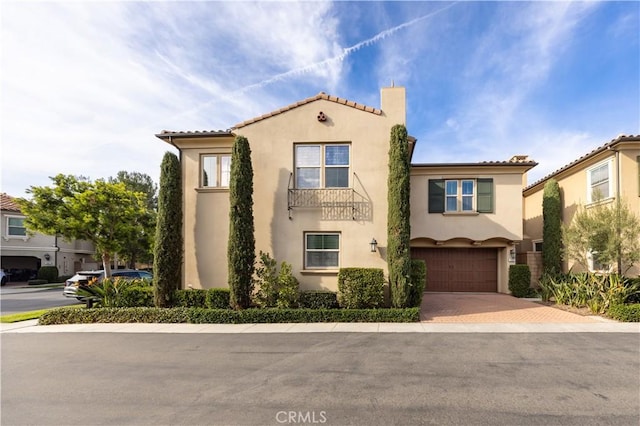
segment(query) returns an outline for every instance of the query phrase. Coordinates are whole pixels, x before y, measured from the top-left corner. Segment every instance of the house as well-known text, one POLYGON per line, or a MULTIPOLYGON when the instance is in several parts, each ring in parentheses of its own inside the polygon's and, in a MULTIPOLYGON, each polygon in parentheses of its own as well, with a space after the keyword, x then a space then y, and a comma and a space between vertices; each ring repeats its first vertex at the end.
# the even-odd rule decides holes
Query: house
POLYGON ((0 239, 1 268, 10 274, 10 281, 25 281, 34 277, 41 266, 57 266, 60 275, 72 275, 78 270, 95 268, 97 266, 92 259, 94 249, 91 243, 84 241, 74 241, 68 242, 59 237, 40 234, 28 235, 24 224, 25 218, 14 198, 2 192, 0 196, 0 216, 1 222, 0 239))
MULTIPOLYGON (((254 215, 256 250, 270 253, 277 261, 290 263, 302 290, 314 289, 337 290, 337 275, 340 267, 361 267, 382 268, 386 275, 388 154, 391 127, 406 123, 406 95, 403 87, 389 87, 381 89, 381 107, 376 108, 322 93, 261 116, 237 124, 227 131, 163 131, 155 136, 179 149, 183 187, 183 230, 184 244, 183 287, 206 288, 227 286, 227 253, 231 148, 236 134, 249 139, 254 175, 254 215)), ((415 164, 411 171, 411 242, 415 256, 426 259, 432 282, 456 275, 456 281, 446 291, 478 291, 469 282, 469 266, 480 265, 485 269, 483 290, 508 292, 507 271, 509 261, 514 259, 514 244, 522 239, 522 193, 524 173, 536 164, 525 157, 515 157, 512 161, 468 164, 415 164), (436 197, 442 204, 436 208, 436 197)), ((417 140, 409 137, 410 153, 417 140)), ((446 289, 430 282, 429 289, 446 289)))
MULTIPOLYGON (((525 188, 523 192, 524 214, 524 238, 518 249, 521 262, 530 264, 533 279, 539 277, 542 270, 541 252, 544 244, 543 237, 542 202, 544 185, 552 178, 558 182, 561 191, 562 219, 564 225, 569 225, 580 205, 589 208, 596 200, 593 193, 599 193, 601 197, 600 202, 608 204, 620 198, 627 203, 630 209, 636 216, 640 216, 640 136, 626 136, 622 135, 599 147, 525 188)), ((563 270, 583 271, 583 267, 577 263, 564 261, 563 270)), ((591 254, 588 258, 590 271, 603 270, 591 254)), ((640 265, 636 265, 626 273, 630 276, 637 276, 640 272, 640 265)))

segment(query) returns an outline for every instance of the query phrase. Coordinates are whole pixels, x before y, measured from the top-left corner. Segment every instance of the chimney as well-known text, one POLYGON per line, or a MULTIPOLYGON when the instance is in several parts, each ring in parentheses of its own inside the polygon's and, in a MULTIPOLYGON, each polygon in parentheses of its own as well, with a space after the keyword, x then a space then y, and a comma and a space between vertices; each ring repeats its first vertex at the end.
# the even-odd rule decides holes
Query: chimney
POLYGON ((406 125, 406 95, 404 87, 386 87, 381 89, 381 109, 384 115, 392 121, 393 125, 398 124, 406 125))

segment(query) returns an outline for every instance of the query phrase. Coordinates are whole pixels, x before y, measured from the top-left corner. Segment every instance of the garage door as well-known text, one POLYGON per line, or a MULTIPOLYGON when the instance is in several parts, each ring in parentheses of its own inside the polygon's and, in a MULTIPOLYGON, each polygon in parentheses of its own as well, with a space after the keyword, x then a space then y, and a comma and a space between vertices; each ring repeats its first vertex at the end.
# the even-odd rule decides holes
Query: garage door
POLYGON ((479 248, 412 248, 412 258, 425 260, 427 268, 427 276, 426 291, 457 292, 497 292, 497 249, 479 248))

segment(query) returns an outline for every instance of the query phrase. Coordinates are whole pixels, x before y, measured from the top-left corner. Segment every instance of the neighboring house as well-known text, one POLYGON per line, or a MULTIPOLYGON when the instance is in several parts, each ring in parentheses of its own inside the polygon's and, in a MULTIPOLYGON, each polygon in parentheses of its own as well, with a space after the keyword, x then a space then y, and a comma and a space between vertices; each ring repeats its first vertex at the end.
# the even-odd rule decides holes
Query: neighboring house
MULTIPOLYGON (((531 266, 533 279, 540 277, 542 262, 540 253, 544 249, 542 210, 543 188, 549 179, 554 178, 558 183, 561 191, 562 219, 565 225, 570 224, 580 205, 589 208, 595 200, 594 193, 600 193, 603 203, 611 203, 621 197, 622 201, 627 203, 631 210, 636 216, 640 216, 640 136, 623 136, 616 138, 554 172, 524 189, 524 229, 525 237, 519 248, 520 261, 531 266), (534 270, 540 273, 534 274, 534 270)), ((589 255, 589 271, 602 271, 602 266, 597 263, 597 257, 589 255)), ((581 265, 564 261, 564 270, 582 271, 581 265)), ((640 265, 636 265, 626 273, 630 276, 637 276, 640 272, 640 265)))
POLYGON ((82 269, 93 268, 97 265, 91 260, 94 253, 92 244, 85 241, 78 241, 68 242, 59 237, 45 235, 38 233, 29 236, 24 225, 25 216, 21 212, 14 198, 2 192, 0 196, 0 215, 1 219, 0 240, 1 268, 10 274, 9 281, 25 281, 34 277, 41 266, 57 266, 60 275, 71 275, 82 269))
MULTIPOLYGON (((235 135, 243 135, 249 140, 254 174, 254 214, 256 250, 270 253, 277 261, 290 263, 302 289, 337 290, 337 274, 341 267, 363 267, 382 268, 386 275, 388 154, 391 127, 406 123, 406 97, 404 87, 382 88, 380 110, 323 93, 239 124, 226 131, 164 131, 156 136, 179 149, 182 169, 184 258, 182 288, 227 287, 227 247, 229 224, 229 182, 231 151, 235 135), (374 239, 378 247, 370 248, 374 239)), ((522 156, 509 161, 471 164, 413 165, 411 173, 411 215, 413 255, 428 260, 430 289, 453 291, 475 291, 479 289, 470 283, 469 266, 481 265, 483 286, 480 290, 508 292, 507 279, 508 263, 515 259, 514 244, 522 239, 522 202, 523 174, 536 164, 522 156), (443 287, 441 279, 447 272, 454 286, 443 287), (451 181, 456 183, 455 201, 451 181)), ((409 137, 410 153, 416 141, 409 137)))

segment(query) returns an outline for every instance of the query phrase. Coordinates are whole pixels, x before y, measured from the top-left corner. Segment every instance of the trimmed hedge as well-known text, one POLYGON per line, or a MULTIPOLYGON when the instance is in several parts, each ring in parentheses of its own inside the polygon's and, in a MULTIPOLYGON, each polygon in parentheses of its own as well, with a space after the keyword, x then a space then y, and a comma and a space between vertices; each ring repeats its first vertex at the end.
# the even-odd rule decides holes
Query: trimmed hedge
POLYGON ((174 292, 173 305, 177 307, 223 309, 230 309, 230 290, 223 288, 215 288, 211 289, 198 289, 178 290, 174 292))
POLYGON ((421 304, 425 286, 427 273, 425 260, 413 259, 411 261, 411 271, 408 295, 407 306, 410 307, 420 307, 421 304))
POLYGON ((338 300, 339 304, 342 308, 353 309, 360 309, 375 308, 384 305, 384 294, 383 290, 384 284, 384 277, 383 270, 379 268, 340 268, 338 276, 338 300))
POLYGON ((40 280, 45 280, 49 282, 56 282, 59 274, 57 267, 53 266, 42 266, 37 272, 37 278, 40 280))
POLYGON ((635 304, 620 304, 611 306, 608 311, 608 314, 610 317, 619 321, 628 322, 640 322, 640 302, 635 304))
POLYGON ((154 307, 154 288, 151 286, 132 286, 124 289, 120 296, 119 305, 123 307, 154 307))
POLYGON ((205 299, 205 307, 211 309, 230 309, 230 290, 225 288, 212 288, 207 291, 205 299))
POLYGON ((365 309, 248 309, 244 310, 189 308, 150 308, 146 307, 126 308, 82 308, 64 307, 51 310, 42 315, 39 320, 39 325, 86 323, 192 323, 202 324, 209 323, 230 324, 253 323, 307 323, 330 322, 419 322, 419 308, 365 309))
POLYGON ((531 273, 528 265, 519 264, 517 265, 510 265, 509 270, 509 276, 508 287, 514 297, 526 297, 530 294, 531 273))
POLYGON ((27 281, 28 286, 29 285, 39 285, 48 284, 49 282, 48 280, 44 279, 35 279, 27 281))
POLYGON ((337 297, 337 293, 328 291, 304 291, 299 294, 299 308, 322 309, 335 309, 339 308, 337 297))

